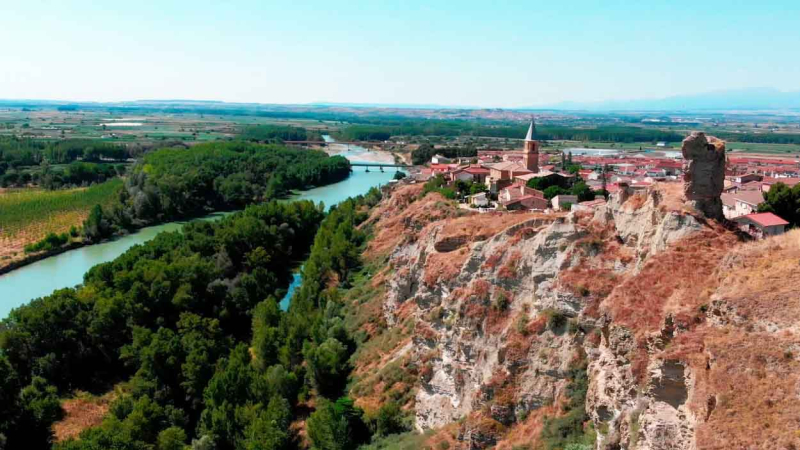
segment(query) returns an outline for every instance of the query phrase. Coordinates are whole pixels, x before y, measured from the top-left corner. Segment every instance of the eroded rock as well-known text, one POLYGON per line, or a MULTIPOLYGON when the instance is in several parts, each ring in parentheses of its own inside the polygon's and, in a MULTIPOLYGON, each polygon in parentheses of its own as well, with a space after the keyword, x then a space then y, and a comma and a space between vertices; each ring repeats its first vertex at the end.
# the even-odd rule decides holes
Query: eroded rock
POLYGON ((684 174, 684 195, 688 203, 707 217, 719 220, 723 218, 721 195, 724 186, 725 164, 725 142, 713 136, 707 136, 702 132, 694 132, 684 139, 682 145, 682 155, 689 162, 684 174))

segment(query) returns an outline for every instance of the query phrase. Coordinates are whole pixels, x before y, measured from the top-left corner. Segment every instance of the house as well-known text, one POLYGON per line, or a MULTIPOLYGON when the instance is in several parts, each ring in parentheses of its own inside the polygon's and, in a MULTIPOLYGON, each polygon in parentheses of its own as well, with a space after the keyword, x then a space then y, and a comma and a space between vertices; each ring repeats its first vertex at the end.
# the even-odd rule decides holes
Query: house
POLYGON ((734 219, 740 229, 757 239, 762 239, 767 237, 779 235, 784 233, 786 226, 790 224, 780 217, 772 213, 755 213, 738 217, 734 219))
POLYGON ((566 181, 570 179, 574 178, 574 175, 566 173, 560 172, 554 172, 543 170, 536 173, 527 173, 513 176, 514 183, 515 182, 527 183, 530 180, 534 178, 545 178, 549 180, 551 186, 552 184, 563 185, 562 181, 566 181), (556 180, 562 178, 566 180, 556 180))
POLYGON ((547 209, 548 201, 544 198, 531 195, 525 195, 509 201, 502 203, 502 205, 505 209, 510 211, 517 210, 543 210, 547 209))
POLYGON ((578 203, 578 199, 576 195, 558 195, 552 198, 553 209, 558 210, 565 209, 566 204, 572 205, 578 203))
POLYGON ((571 211, 587 211, 592 212, 601 207, 606 206, 606 200, 601 196, 600 196, 594 200, 591 200, 578 203, 572 204, 571 211))
POLYGON ((489 198, 487 192, 482 192, 469 196, 469 205, 477 207, 489 207, 489 198))
POLYGON ((439 154, 435 154, 431 159, 431 164, 447 164, 451 162, 452 161, 448 158, 444 156, 439 154))
POLYGON ((758 205, 764 201, 763 195, 760 190, 740 190, 734 193, 723 193, 721 197, 723 205, 723 213, 726 218, 731 219, 753 213, 757 211, 758 205))
POLYGON ((742 184, 754 181, 760 181, 764 178, 762 176, 754 173, 747 173, 749 174, 736 175, 729 177, 733 182, 737 183, 742 184))
POLYGON ((773 185, 778 183, 782 183, 791 188, 800 183, 800 178, 791 178, 787 177, 785 178, 764 178, 761 184, 761 188, 764 193, 768 192, 773 185))
POLYGON ((548 208, 548 202, 541 191, 527 187, 524 183, 516 183, 506 188, 502 189, 498 195, 498 203, 507 210, 536 209, 543 210, 548 208))
POLYGON ((430 167, 434 175, 439 174, 443 174, 449 172, 458 168, 458 164, 431 164, 430 167))
POLYGON ((490 170, 480 166, 471 165, 471 166, 460 168, 455 170, 451 173, 453 181, 458 180, 467 181, 471 181, 484 184, 487 176, 490 174, 490 170))
POLYGON ((414 179, 419 182, 426 182, 432 178, 433 176, 433 171, 429 168, 423 168, 420 172, 413 175, 414 179))

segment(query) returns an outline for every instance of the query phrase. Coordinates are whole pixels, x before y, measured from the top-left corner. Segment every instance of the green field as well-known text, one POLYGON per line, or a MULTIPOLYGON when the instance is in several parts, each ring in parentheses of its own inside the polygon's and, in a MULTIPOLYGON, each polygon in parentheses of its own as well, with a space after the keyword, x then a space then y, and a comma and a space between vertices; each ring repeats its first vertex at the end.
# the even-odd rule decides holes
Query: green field
POLYGON ((792 144, 773 144, 753 143, 729 142, 725 146, 728 151, 773 154, 800 154, 800 145, 792 144))
POLYGON ((51 191, 40 189, 24 189, 6 190, 0 194, 0 237, 7 238, 21 237, 28 241, 36 240, 50 232, 58 233, 66 231, 72 226, 79 226, 92 207, 97 204, 106 205, 111 203, 116 197, 123 184, 122 180, 118 178, 91 187, 51 191))

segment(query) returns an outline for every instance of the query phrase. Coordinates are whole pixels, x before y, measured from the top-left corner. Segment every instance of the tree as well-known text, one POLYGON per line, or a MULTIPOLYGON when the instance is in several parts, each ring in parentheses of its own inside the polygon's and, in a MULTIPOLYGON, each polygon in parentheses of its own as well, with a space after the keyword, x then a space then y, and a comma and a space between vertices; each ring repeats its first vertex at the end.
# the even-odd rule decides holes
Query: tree
POLYGON ((253 313, 253 331, 252 346, 254 354, 254 364, 259 370, 264 371, 268 367, 277 363, 280 344, 280 324, 281 312, 275 299, 271 297, 257 305, 253 313))
POLYGON ((375 418, 375 433, 379 436, 384 436, 405 431, 406 427, 403 421, 403 415, 400 406, 394 400, 389 400, 379 409, 375 418))
POLYGON ((586 183, 581 180, 575 183, 572 188, 571 191, 572 194, 577 196, 579 202, 587 201, 595 199, 595 193, 586 183))
POLYGON ((570 193, 567 190, 556 185, 546 187, 543 192, 545 198, 549 200, 556 196, 560 195, 564 195, 570 193))
POLYGON ((349 425, 346 417, 337 413, 334 408, 332 403, 324 399, 319 403, 315 412, 311 414, 307 422, 308 434, 315 448, 321 450, 345 450, 351 448, 351 443, 349 434, 349 425))
POLYGON ((245 450, 279 450, 287 448, 290 441, 289 428, 292 416, 289 403, 283 398, 275 395, 269 402, 266 410, 258 410, 251 419, 244 430, 244 438, 238 448, 245 450))
POLYGON ((173 426, 160 432, 157 439, 157 450, 184 450, 186 440, 187 439, 185 431, 178 427, 173 426))
POLYGON ((107 220, 105 219, 103 210, 100 205, 95 205, 90 212, 88 217, 83 224, 83 232, 85 237, 91 242, 97 242, 110 235, 111 229, 107 220))
POLYGON ((39 377, 34 377, 29 385, 20 392, 19 404, 22 410, 8 437, 9 443, 14 443, 9 448, 42 448, 49 445, 52 440, 52 424, 63 416, 63 411, 57 394, 57 390, 54 386, 48 385, 46 379, 39 377))
POLYGON ((338 396, 344 388, 349 371, 349 353, 347 347, 335 338, 329 338, 319 345, 308 344, 303 352, 308 365, 309 374, 313 385, 317 390, 319 394, 329 398, 338 396))
POLYGON ((800 225, 800 182, 791 188, 781 182, 773 184, 764 197, 764 202, 758 206, 758 212, 770 212, 779 216, 790 223, 792 227, 800 225))

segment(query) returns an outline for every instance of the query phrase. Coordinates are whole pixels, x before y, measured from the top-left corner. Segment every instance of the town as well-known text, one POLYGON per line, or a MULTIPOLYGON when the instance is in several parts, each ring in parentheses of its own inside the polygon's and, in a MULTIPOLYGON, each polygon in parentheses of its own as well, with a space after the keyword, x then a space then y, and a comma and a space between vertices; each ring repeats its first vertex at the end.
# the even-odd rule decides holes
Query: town
MULTIPOLYGON (((438 153, 431 157, 429 164, 414 173, 413 182, 431 183, 451 197, 460 201, 461 207, 474 209, 480 212, 529 211, 591 211, 604 206, 609 196, 623 189, 644 190, 656 183, 683 183, 684 161, 680 151, 655 149, 637 152, 575 148, 565 150, 557 154, 540 152, 541 144, 537 139, 535 119, 531 119, 522 150, 477 149, 477 157, 463 157, 449 158, 438 153)), ((724 217, 755 238, 782 234, 790 222, 770 212, 759 212, 759 207, 765 200, 765 194, 778 183, 790 189, 800 182, 800 155, 789 158, 740 155, 727 157, 723 191, 721 195, 724 217)))

